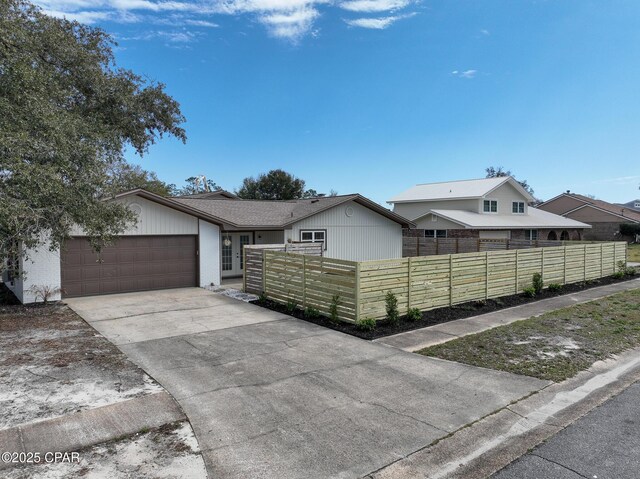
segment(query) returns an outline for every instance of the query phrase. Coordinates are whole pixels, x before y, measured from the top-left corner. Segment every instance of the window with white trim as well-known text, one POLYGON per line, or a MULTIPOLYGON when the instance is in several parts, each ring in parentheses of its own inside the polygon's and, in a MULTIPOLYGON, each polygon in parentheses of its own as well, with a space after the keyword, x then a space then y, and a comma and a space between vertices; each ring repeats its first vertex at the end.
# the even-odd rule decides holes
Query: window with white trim
POLYGON ((525 212, 525 203, 523 202, 512 202, 512 213, 517 214, 524 214, 525 212))
POLYGON ((497 213, 498 209, 497 204, 498 204, 497 200, 484 200, 483 203, 483 211, 487 213, 497 213))
POLYGON ((300 242, 317 243, 324 243, 324 249, 326 249, 326 230, 300 230, 300 242))
POLYGON ((425 230, 425 237, 430 238, 446 238, 447 236, 447 230, 425 230))
POLYGON ((538 230, 525 230, 525 238, 530 241, 534 241, 538 239, 538 230))

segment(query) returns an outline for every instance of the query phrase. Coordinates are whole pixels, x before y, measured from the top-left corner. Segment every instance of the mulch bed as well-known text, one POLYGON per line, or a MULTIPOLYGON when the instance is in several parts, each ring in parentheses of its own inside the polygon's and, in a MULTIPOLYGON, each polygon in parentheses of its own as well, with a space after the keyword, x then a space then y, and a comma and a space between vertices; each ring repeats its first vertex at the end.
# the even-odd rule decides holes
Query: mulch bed
POLYGON ((627 281, 635 278, 638 276, 627 276, 620 279, 612 276, 584 282, 563 285, 559 291, 550 291, 546 288, 539 294, 532 298, 521 293, 485 301, 475 301, 461 304, 450 307, 444 307, 422 312, 422 320, 412 321, 403 316, 396 325, 391 324, 385 320, 377 321, 376 328, 370 332, 360 329, 353 323, 340 322, 334 323, 324 316, 313 318, 306 318, 303 310, 297 309, 291 313, 285 305, 268 299, 264 301, 256 300, 251 303, 316 324, 351 335, 364 339, 370 340, 392 335, 407 331, 413 330, 492 312, 545 299, 573 293, 596 287, 627 281))

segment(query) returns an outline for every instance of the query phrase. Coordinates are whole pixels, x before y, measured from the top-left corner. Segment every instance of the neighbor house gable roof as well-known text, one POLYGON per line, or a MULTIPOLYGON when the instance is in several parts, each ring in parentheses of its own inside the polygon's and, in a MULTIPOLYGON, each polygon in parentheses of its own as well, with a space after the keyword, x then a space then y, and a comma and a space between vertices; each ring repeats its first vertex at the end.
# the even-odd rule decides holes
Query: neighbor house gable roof
POLYGON ((582 195, 574 193, 563 193, 543 203, 538 206, 543 206, 556 200, 563 197, 566 197, 574 199, 583 203, 582 205, 569 209, 561 214, 566 215, 586 207, 589 207, 633 222, 640 222, 640 212, 636 211, 631 208, 614 204, 601 200, 595 199, 582 195))
POLYGON ((477 199, 484 197, 488 195, 508 182, 529 202, 534 200, 533 196, 526 191, 512 176, 500 177, 435 183, 421 184, 415 186, 394 197, 387 201, 389 203, 403 203, 427 201, 446 200, 477 199))
POLYGON ((278 200, 274 201, 237 199, 233 201, 224 200, 192 198, 182 197, 173 199, 177 202, 220 218, 226 223, 237 228, 251 229, 285 228, 297 222, 349 201, 353 201, 405 227, 414 226, 409 220, 397 214, 358 194, 292 200, 278 200))
POLYGON ((587 224, 535 208, 529 206, 527 215, 489 215, 463 210, 456 210, 434 209, 414 221, 418 220, 432 214, 459 224, 467 229, 531 229, 576 228, 580 229, 592 227, 587 224))

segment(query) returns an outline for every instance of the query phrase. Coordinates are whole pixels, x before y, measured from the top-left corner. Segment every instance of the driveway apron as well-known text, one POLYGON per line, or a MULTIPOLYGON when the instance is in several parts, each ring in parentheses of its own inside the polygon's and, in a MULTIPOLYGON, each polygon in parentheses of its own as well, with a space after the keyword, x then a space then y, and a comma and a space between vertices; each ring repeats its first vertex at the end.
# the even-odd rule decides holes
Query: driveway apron
POLYGON ((204 290, 186 289, 69 299, 69 305, 175 396, 192 424, 212 478, 342 478, 361 477, 406 456, 465 425, 549 384, 545 381, 416 355, 350 336, 204 290))

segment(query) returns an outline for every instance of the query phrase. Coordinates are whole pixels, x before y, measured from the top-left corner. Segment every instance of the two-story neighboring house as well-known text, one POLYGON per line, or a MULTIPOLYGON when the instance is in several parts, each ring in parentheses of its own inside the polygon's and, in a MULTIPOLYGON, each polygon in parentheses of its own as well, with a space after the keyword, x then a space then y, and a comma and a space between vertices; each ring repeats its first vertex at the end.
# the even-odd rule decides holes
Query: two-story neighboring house
MULTIPOLYGON (((593 228, 584 234, 584 240, 594 240, 607 241, 625 239, 620 236, 620 224, 640 224, 640 211, 634 209, 635 201, 625 205, 619 205, 567 191, 539 205, 540 209, 590 224, 593 228)), ((640 206, 640 201, 636 203, 640 206)))
POLYGON ((584 230, 590 229, 590 225, 529 206, 534 199, 512 176, 437 183, 419 184, 390 199, 388 203, 393 205, 394 212, 411 220, 416 224, 416 229, 404 233, 408 235, 441 238, 519 239, 524 240, 582 240, 584 230))

